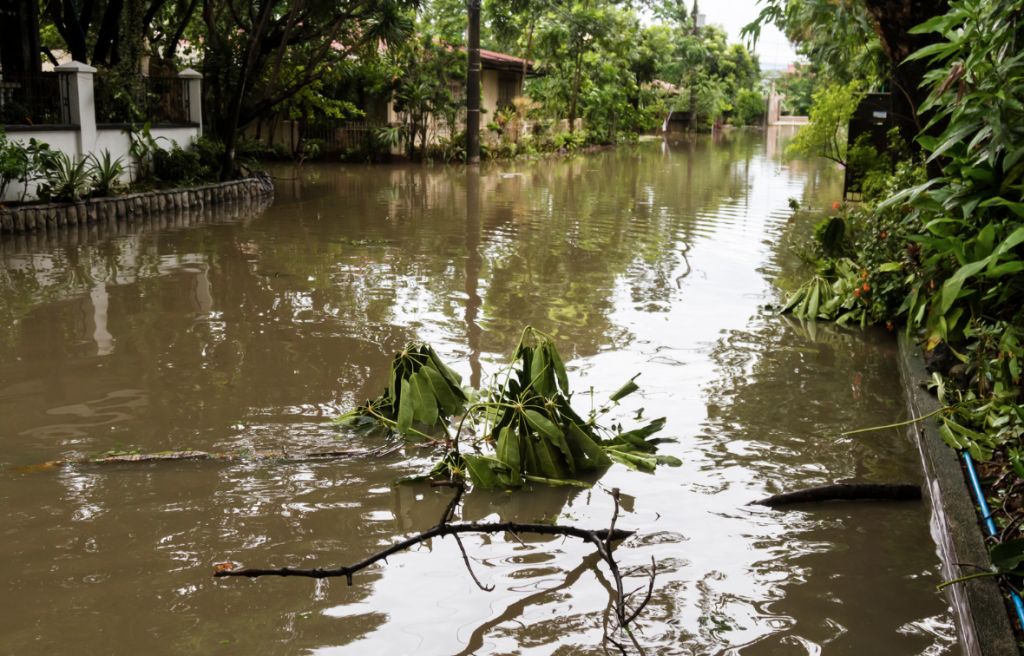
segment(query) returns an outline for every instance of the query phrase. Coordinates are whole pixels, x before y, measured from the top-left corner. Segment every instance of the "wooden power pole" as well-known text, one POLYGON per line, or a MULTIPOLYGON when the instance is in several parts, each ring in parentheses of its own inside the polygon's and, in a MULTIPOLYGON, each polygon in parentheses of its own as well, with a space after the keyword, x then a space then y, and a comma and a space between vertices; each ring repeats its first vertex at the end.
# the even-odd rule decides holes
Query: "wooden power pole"
POLYGON ((480 20, 481 0, 467 0, 468 20, 468 68, 466 92, 467 96, 467 117, 466 122, 467 136, 466 140, 467 152, 467 164, 476 166, 480 161, 480 20))

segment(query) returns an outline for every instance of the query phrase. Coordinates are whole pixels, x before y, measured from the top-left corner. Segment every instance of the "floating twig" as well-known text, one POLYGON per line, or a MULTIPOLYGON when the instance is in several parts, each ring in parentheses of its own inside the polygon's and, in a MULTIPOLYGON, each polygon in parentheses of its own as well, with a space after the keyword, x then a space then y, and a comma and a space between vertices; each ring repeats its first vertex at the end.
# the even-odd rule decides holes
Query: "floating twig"
POLYGON ((346 450, 300 453, 290 453, 286 451, 273 451, 222 453, 212 453, 195 450, 190 450, 156 453, 136 453, 109 455, 100 457, 70 458, 47 462, 40 465, 19 468, 26 470, 35 470, 72 465, 89 464, 93 465, 174 461, 212 460, 217 461, 281 460, 296 461, 337 459, 375 455, 386 455, 403 446, 386 445, 375 449, 346 450))

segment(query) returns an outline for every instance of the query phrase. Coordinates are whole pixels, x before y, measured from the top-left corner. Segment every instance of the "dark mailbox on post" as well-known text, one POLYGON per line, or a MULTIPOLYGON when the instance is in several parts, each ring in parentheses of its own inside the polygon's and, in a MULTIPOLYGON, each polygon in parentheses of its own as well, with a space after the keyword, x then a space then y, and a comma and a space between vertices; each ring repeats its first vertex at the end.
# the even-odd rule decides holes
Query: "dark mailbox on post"
MULTIPOLYGON (((893 126, 891 107, 891 95, 887 93, 871 93, 864 96, 850 120, 847 138, 847 154, 862 134, 870 134, 870 141, 880 155, 889 151, 887 133, 893 126)), ((844 182, 844 200, 859 200, 860 193, 859 189, 860 175, 848 166, 845 171, 844 182), (848 198, 854 194, 859 198, 848 198)))

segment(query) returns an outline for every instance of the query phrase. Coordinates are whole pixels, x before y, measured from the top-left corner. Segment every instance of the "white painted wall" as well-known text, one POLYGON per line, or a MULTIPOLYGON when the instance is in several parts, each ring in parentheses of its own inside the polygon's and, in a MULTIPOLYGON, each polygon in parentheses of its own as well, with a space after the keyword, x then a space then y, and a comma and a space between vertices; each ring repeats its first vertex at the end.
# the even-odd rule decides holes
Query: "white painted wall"
POLYGON ((496 70, 481 70, 481 83, 483 94, 481 109, 486 111, 481 115, 481 128, 485 127, 488 122, 493 122, 498 103, 499 87, 499 72, 496 70))

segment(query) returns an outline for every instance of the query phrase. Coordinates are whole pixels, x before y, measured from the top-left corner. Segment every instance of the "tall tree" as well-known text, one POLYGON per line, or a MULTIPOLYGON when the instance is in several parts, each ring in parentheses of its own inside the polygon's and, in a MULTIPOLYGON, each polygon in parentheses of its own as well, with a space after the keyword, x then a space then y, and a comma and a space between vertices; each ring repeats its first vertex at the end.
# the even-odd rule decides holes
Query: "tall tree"
POLYGON ((333 65, 368 48, 386 47, 390 43, 407 39, 412 35, 413 23, 408 11, 419 6, 418 0, 262 0, 252 3, 235 0, 203 0, 201 37, 204 45, 203 71, 208 95, 204 104, 211 116, 215 131, 227 148, 220 176, 226 181, 235 175, 234 156, 240 130, 323 77, 333 65))
POLYGON ((9 74, 16 72, 39 72, 41 63, 41 53, 39 31, 39 11, 38 0, 0 0, 0 66, 9 74))

